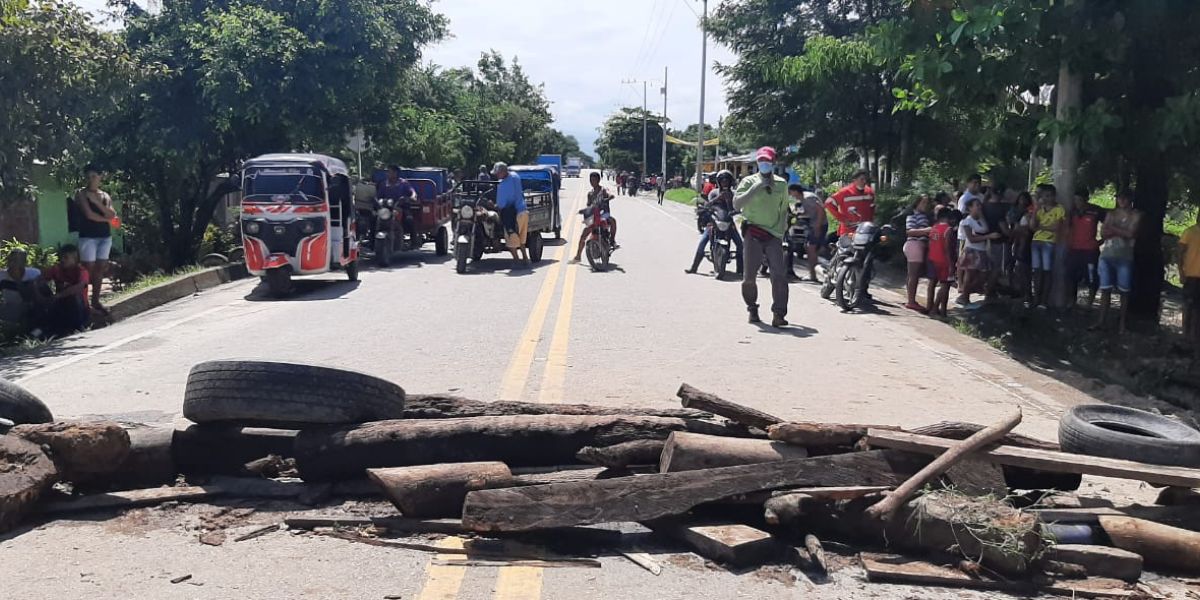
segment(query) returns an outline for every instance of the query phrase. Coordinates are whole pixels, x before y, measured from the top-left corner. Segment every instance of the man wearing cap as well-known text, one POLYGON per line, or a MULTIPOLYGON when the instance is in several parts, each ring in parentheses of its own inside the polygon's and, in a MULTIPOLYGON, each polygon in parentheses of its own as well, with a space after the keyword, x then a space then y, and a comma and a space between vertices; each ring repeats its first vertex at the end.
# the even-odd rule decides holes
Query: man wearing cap
POLYGON ((507 244, 514 261, 529 263, 528 253, 525 245, 528 231, 529 215, 520 178, 517 173, 509 171, 506 162, 496 162, 492 175, 498 182, 496 207, 500 214, 502 223, 507 233, 507 244), (521 250, 521 258, 517 255, 521 250))
POLYGON ((772 292, 772 327, 788 326, 786 319, 789 295, 787 272, 782 242, 786 234, 789 206, 787 180, 777 176, 773 172, 776 153, 773 147, 761 147, 755 155, 759 174, 748 176, 741 181, 733 200, 734 208, 742 211, 745 258, 743 265, 742 295, 749 311, 749 323, 759 323, 757 278, 760 265, 765 260, 769 267, 772 292))

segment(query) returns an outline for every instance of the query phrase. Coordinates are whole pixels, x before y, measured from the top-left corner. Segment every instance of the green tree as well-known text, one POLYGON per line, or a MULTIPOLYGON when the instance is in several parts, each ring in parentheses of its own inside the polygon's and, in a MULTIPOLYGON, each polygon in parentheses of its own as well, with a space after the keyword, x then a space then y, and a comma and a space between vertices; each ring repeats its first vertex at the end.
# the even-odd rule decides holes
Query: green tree
MULTIPOLYGON (((596 150, 605 165, 620 170, 641 171, 643 156, 643 116, 646 120, 645 135, 647 172, 654 173, 661 171, 663 131, 658 124, 662 122, 662 117, 639 109, 626 107, 611 115, 600 128, 600 136, 596 143, 596 150)), ((668 165, 679 164, 670 160, 672 153, 679 150, 674 145, 668 144, 668 165)))
POLYGON ((231 189, 232 178, 218 179, 221 174, 236 173, 240 160, 270 151, 305 150, 339 152, 347 134, 357 128, 388 121, 394 108, 389 90, 399 89, 406 72, 419 59, 422 46, 444 35, 444 20, 420 0, 268 0, 248 4, 224 0, 197 0, 164 3, 160 12, 150 15, 127 5, 123 38, 137 61, 151 72, 139 79, 94 132, 97 156, 154 204, 163 241, 173 265, 191 262, 220 198, 231 189))
POLYGON ((115 94, 127 84, 133 72, 133 65, 116 35, 98 30, 86 14, 70 3, 48 0, 33 3, 5 1, 0 16, 0 102, 5 107, 0 113, 0 201, 32 198, 31 168, 35 160, 47 162, 53 168, 76 167, 85 155, 83 132, 94 111, 114 105, 115 94))

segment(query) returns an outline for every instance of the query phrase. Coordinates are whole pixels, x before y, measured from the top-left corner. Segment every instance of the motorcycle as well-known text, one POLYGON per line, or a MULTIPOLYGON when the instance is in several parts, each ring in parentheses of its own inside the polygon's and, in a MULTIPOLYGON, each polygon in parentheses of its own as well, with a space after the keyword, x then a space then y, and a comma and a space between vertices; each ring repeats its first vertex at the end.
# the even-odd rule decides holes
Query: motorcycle
POLYGON ((388 198, 376 200, 376 205, 372 239, 372 249, 374 253, 374 260, 383 268, 390 266, 394 254, 404 244, 406 219, 412 219, 404 209, 403 201, 388 198))
POLYGON ((590 266, 593 271, 604 271, 608 269, 611 254, 615 249, 608 220, 599 206, 593 206, 579 211, 587 224, 590 220, 591 231, 585 245, 585 252, 590 266))
POLYGON ((741 211, 729 211, 719 206, 701 206, 696 209, 699 227, 701 232, 707 230, 709 234, 709 245, 705 256, 712 262, 717 280, 723 279, 727 272, 729 263, 733 255, 734 249, 732 243, 735 225, 733 217, 741 211))
POLYGON ((836 292, 836 302, 843 311, 850 311, 860 307, 867 295, 874 263, 877 259, 884 258, 883 254, 894 234, 894 228, 890 225, 879 226, 869 221, 858 225, 853 234, 842 236, 834 245, 833 257, 827 270, 821 296, 827 299, 836 292))

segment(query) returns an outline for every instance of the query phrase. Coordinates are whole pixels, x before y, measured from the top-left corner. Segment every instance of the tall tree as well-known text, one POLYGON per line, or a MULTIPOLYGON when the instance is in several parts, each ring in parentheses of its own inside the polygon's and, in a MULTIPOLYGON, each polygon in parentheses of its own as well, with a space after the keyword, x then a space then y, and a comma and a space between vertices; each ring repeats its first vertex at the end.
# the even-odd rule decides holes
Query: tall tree
POLYGON ((230 190, 230 181, 216 183, 219 174, 236 172, 240 160, 265 152, 287 150, 324 150, 339 153, 347 134, 363 124, 387 120, 392 107, 386 90, 399 88, 405 72, 419 59, 422 46, 444 35, 444 21, 419 0, 265 0, 252 5, 226 0, 194 0, 165 3, 156 15, 127 9, 123 37, 137 61, 151 72, 137 82, 96 132, 93 146, 99 157, 154 203, 164 243, 173 264, 183 264, 192 260, 219 199, 230 190))

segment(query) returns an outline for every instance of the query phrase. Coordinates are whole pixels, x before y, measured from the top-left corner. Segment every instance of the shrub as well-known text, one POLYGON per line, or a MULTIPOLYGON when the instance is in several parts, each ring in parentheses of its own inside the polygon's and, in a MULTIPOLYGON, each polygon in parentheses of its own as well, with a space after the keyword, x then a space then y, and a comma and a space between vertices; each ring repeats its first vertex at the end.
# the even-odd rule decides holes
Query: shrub
POLYGON ((6 241, 0 241, 0 268, 7 268, 7 255, 14 249, 24 249, 28 256, 28 266, 43 270, 57 263, 57 246, 46 246, 21 242, 14 238, 6 241))

